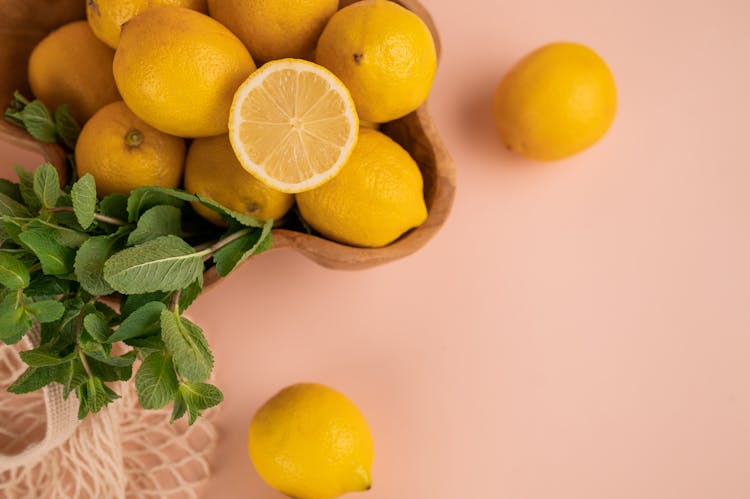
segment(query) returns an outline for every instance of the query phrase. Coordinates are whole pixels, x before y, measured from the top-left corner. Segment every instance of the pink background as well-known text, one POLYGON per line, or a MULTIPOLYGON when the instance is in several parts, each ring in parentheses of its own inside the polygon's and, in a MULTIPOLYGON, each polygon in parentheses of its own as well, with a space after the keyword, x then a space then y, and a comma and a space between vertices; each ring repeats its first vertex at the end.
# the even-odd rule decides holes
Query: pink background
MULTIPOLYGON (((246 456, 246 429, 256 408, 281 387, 299 380, 325 382, 345 392, 361 407, 372 425, 377 448, 373 490, 362 499, 747 499, 750 495, 750 131, 750 4, 745 0, 526 0, 512 3, 492 0, 425 0, 442 34, 444 54, 430 102, 438 127, 457 164, 459 185, 454 212, 441 233, 415 256, 371 270, 349 273, 326 270, 289 251, 275 251, 255 259, 190 309, 194 318, 206 327, 217 355, 218 381, 227 396, 219 420, 223 436, 207 498, 281 498, 260 481, 246 456), (492 89, 512 63, 533 48, 556 39, 588 43, 610 63, 619 87, 620 110, 612 130, 600 144, 576 157, 553 164, 535 164, 508 154, 497 142, 489 114, 492 89)), ((33 165, 37 160, 2 146, 2 159, 33 165)))

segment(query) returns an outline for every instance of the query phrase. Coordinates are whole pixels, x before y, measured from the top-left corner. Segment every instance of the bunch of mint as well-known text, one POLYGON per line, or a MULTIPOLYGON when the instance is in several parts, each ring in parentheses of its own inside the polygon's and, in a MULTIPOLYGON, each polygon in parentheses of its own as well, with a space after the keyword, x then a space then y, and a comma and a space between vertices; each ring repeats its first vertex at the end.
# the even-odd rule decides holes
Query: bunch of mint
MULTIPOLYGON (((17 166, 18 184, 0 178, 0 341, 12 345, 34 330, 39 339, 37 348, 19 353, 28 368, 8 390, 18 394, 38 390, 51 383, 62 384, 65 398, 74 392, 79 402, 79 419, 95 413, 120 396, 105 383, 132 379, 135 360, 141 360, 134 379, 141 406, 155 410, 173 402, 172 422, 187 414, 191 425, 203 411, 222 402, 223 394, 208 382, 213 368, 213 357, 201 328, 181 315, 202 291, 204 271, 212 264, 220 276, 225 276, 249 257, 270 248, 272 224, 226 208, 209 199, 178 190, 153 187, 138 188, 126 196, 117 194, 97 199, 95 179, 88 174, 61 190, 57 169, 45 163, 32 173, 17 166), (191 202, 201 203, 220 214, 230 228, 220 235, 197 219, 190 207, 191 202)), ((53 114, 39 101, 29 102, 17 94, 5 117, 47 143, 58 141, 71 152, 79 129, 64 107, 53 114)))

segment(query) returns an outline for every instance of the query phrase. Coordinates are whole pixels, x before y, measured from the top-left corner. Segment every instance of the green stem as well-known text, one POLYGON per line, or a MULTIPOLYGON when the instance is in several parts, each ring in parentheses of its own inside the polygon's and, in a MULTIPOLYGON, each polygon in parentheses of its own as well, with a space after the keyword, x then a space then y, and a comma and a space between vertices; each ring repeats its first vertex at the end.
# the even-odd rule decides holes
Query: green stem
POLYGON ((76 320, 75 332, 76 344, 76 352, 85 370, 89 377, 93 377, 93 374, 91 370, 85 355, 80 349, 79 336, 82 327, 83 319, 86 309, 91 302, 90 300, 82 307, 80 311, 76 320))
POLYGON ((182 291, 180 288, 172 293, 169 309, 175 313, 178 317, 180 314, 179 305, 179 301, 182 291))
MULTIPOLYGON (((206 260, 222 248, 243 237, 250 233, 252 229, 248 228, 238 231, 220 240, 208 247, 198 252, 198 254, 206 260)), ((201 247, 195 248, 197 249, 201 247)))
MULTIPOLYGON (((125 226, 129 225, 128 222, 112 217, 111 217, 97 213, 94 216, 95 219, 102 222, 117 226, 125 226)), ((75 211, 73 207, 64 206, 51 208, 45 210, 51 213, 60 212, 73 212, 75 211)))

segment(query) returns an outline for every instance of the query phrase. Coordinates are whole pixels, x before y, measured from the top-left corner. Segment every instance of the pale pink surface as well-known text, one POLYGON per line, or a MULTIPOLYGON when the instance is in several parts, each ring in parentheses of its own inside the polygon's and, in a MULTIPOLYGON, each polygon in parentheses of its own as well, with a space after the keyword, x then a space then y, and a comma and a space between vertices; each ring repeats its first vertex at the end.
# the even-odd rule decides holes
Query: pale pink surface
MULTIPOLYGON (((377 448, 373 490, 362 499, 747 499, 750 495, 750 156, 748 120, 750 113, 750 4, 743 0, 677 1, 526 0, 522 2, 425 0, 441 31, 444 54, 430 103, 438 126, 456 162, 459 182, 454 212, 441 233, 414 257, 371 270, 349 273, 326 270, 289 251, 270 252, 247 265, 191 308, 191 315, 208 330, 217 357, 218 381, 227 396, 219 419, 223 435, 208 498, 281 499, 257 477, 246 454, 246 428, 257 407, 281 387, 299 380, 325 382, 347 393, 371 421, 377 448), (514 61, 541 44, 558 40, 579 41, 596 49, 611 65, 619 87, 620 110, 612 130, 600 144, 576 157, 553 164, 534 164, 506 153, 495 138, 489 104, 495 84, 514 61)), ((21 156, 3 148, 4 163, 21 156)))

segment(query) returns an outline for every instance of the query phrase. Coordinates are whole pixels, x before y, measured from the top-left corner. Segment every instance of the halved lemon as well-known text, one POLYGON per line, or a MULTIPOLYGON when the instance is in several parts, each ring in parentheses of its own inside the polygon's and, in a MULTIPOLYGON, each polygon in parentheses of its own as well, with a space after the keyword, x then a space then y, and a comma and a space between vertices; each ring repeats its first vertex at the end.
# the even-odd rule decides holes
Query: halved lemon
POLYGON ((334 74, 321 66, 307 61, 295 59, 282 59, 267 63, 249 77, 236 92, 230 112, 229 133, 231 144, 243 168, 267 185, 282 192, 295 193, 312 189, 335 177, 349 157, 358 139, 359 121, 354 103, 347 88, 334 74))

